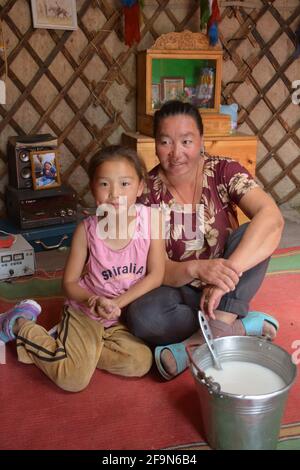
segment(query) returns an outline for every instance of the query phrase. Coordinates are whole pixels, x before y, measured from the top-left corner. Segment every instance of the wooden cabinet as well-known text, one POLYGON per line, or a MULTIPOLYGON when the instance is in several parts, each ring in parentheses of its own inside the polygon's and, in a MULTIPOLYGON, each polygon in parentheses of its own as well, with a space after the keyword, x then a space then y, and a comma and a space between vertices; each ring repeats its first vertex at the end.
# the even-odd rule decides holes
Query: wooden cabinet
MULTIPOLYGON (((253 176, 255 174, 257 143, 257 137, 236 133, 230 135, 211 137, 207 137, 205 140, 205 150, 212 155, 226 156, 238 160, 253 176)), ((123 144, 135 149, 145 162, 148 171, 151 169, 159 162, 155 152, 155 142, 153 138, 139 133, 127 133, 122 135, 122 144, 123 144)))
MULTIPOLYGON (((251 136, 239 133, 233 133, 235 134, 212 137, 207 137, 204 142, 205 144, 205 150, 212 155, 225 156, 238 160, 254 177, 256 164, 257 140, 257 136, 251 136)), ((155 152, 155 142, 153 138, 139 133, 128 133, 122 135, 122 144, 135 149, 145 162, 148 171, 158 164, 158 159, 155 152)), ((239 213, 239 222, 242 223, 248 220, 240 210, 239 213)))
POLYGON ((254 177, 255 174, 257 146, 257 137, 246 135, 236 133, 228 136, 221 136, 214 138, 205 139, 205 150, 212 155, 226 156, 236 160, 248 170, 254 177))
POLYGON ((138 133, 127 133, 122 135, 122 144, 134 149, 138 154, 144 161, 146 165, 147 170, 149 171, 155 166, 159 163, 159 161, 156 155, 155 148, 155 143, 154 138, 138 133))

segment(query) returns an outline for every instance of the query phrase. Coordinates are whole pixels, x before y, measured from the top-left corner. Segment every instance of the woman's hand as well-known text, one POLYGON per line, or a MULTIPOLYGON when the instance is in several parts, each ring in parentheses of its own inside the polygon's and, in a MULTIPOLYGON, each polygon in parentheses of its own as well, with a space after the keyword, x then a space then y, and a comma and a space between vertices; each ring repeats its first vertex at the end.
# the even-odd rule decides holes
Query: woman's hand
POLYGON ((190 262, 191 264, 190 274, 194 279, 198 279, 207 284, 217 287, 225 293, 234 290, 239 281, 239 274, 235 268, 234 263, 227 259, 219 258, 214 259, 202 260, 195 260, 190 262))
POLYGON ((116 301, 112 299, 109 299, 105 297, 93 295, 88 299, 87 303, 93 315, 103 319, 114 320, 118 319, 121 314, 121 310, 118 306, 116 301))
POLYGON ((216 319, 214 312, 218 307, 219 304, 222 297, 226 292, 219 288, 214 286, 208 286, 203 289, 200 304, 200 308, 206 315, 212 319, 216 319))

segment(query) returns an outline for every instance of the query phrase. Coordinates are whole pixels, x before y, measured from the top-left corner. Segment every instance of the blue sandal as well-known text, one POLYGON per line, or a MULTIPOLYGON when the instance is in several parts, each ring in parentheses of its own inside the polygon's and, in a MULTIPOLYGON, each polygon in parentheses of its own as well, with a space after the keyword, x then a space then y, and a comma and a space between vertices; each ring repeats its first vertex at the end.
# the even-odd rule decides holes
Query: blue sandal
POLYGON ((188 360, 188 356, 186 352, 185 347, 183 343, 177 343, 175 344, 171 344, 163 346, 159 346, 155 348, 155 352, 154 355, 157 368, 159 372, 166 380, 170 380, 185 370, 188 366, 189 361, 188 360), (176 362, 177 369, 177 373, 174 375, 169 374, 163 367, 161 360, 161 352, 165 349, 170 350, 173 355, 176 362))
POLYGON ((246 335, 251 336, 263 336, 263 331, 264 321, 269 322, 277 331, 279 328, 279 322, 273 317, 265 313, 256 311, 251 311, 253 312, 249 312, 247 316, 241 319, 246 332, 246 335))

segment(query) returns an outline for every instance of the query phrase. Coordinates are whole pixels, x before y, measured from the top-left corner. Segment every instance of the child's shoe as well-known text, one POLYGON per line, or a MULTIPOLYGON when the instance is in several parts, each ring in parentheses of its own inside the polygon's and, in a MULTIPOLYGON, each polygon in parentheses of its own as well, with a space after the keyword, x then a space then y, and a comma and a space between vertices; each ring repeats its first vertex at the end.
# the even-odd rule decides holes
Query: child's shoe
POLYGON ((13 332, 14 322, 19 318, 24 318, 32 321, 36 321, 37 317, 41 311, 41 307, 35 300, 28 299, 18 303, 12 308, 8 311, 4 313, 0 314, 0 340, 5 343, 15 339, 15 336, 13 332))

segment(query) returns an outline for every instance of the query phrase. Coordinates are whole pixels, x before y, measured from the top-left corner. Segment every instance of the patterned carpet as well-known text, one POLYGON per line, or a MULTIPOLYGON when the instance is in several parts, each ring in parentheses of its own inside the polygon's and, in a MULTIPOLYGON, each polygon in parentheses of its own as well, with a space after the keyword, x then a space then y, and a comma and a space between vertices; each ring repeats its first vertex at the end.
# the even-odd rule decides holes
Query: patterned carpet
MULTIPOLYGON (((253 308, 259 310, 271 313, 280 320, 280 330, 275 343, 283 347, 292 354, 296 350, 295 343, 296 341, 298 351, 300 347, 300 321, 299 316, 300 294, 300 247, 294 247, 278 250, 273 256, 270 262, 267 275, 262 287, 253 301, 253 308)), ((281 428, 277 450, 300 450, 300 388, 299 365, 298 367, 298 375, 296 381, 290 392, 281 428)), ((206 450, 210 449, 208 445, 202 441, 198 443, 189 444, 181 446, 170 447, 170 449, 195 450, 206 450)), ((299 352, 298 357, 300 364, 300 352, 299 352)))
MULTIPOLYGON (((85 391, 77 394, 69 394, 61 391, 56 387, 33 366, 17 363, 14 344, 7 346, 7 365, 0 365, 0 381, 1 401, 7 404, 1 416, 0 439, 0 449, 149 449, 204 450, 209 448, 200 436, 198 415, 199 409, 194 384, 189 370, 171 382, 163 382, 154 369, 144 379, 125 379, 98 371, 85 391)), ((300 340, 300 320, 299 316, 300 294, 300 248, 279 250, 272 258, 267 276, 252 305, 253 309, 261 310, 276 316, 280 322, 280 328, 276 343, 291 353, 295 352, 295 342, 300 340)), ((32 297, 42 304, 43 311, 38 321, 48 329, 58 322, 63 298, 61 294, 61 270, 54 273, 38 272, 32 277, 24 277, 13 282, 0 284, 0 311, 6 311, 17 299, 32 297)), ((290 392, 283 420, 278 449, 300 449, 300 376, 290 392)))

